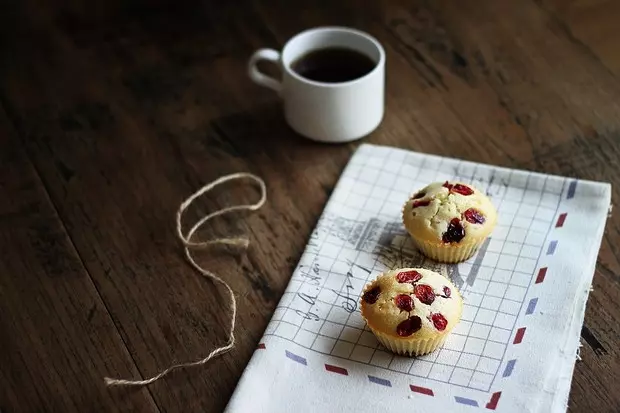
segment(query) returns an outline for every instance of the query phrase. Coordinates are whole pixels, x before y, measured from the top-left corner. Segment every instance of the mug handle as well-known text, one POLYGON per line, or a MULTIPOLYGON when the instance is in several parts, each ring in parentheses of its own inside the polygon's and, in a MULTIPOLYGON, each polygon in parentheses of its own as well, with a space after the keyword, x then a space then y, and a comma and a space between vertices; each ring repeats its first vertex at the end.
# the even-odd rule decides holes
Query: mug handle
POLYGON ((264 60, 279 64, 280 60, 280 53, 273 49, 260 49, 255 51, 249 60, 248 65, 248 75, 256 84, 270 88, 280 94, 282 86, 281 82, 259 71, 257 67, 257 61, 264 60))

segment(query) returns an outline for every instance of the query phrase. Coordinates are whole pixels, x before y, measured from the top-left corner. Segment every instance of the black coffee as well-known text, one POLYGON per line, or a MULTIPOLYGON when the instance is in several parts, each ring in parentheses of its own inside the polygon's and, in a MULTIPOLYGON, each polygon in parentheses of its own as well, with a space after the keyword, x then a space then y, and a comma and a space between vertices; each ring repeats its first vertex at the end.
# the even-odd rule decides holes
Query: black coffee
POLYGON ((336 83, 350 81, 361 77, 372 71, 376 64, 371 58, 359 52, 347 48, 335 47, 331 47, 312 51, 300 57, 291 64, 291 68, 299 75, 310 80, 328 83, 336 83))

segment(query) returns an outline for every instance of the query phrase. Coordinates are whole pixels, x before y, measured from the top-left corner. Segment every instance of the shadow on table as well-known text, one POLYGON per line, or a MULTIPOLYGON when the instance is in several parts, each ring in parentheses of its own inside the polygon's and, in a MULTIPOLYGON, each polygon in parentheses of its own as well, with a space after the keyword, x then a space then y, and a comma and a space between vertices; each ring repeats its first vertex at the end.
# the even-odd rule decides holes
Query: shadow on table
POLYGON ((273 102, 255 107, 249 110, 225 115, 211 122, 212 129, 224 140, 234 146, 237 155, 245 156, 263 152, 271 152, 271 150, 294 150, 299 147, 314 146, 319 144, 301 137, 286 124, 280 102, 273 102))
POLYGON ((330 160, 340 163, 346 162, 354 146, 350 144, 329 144, 317 142, 305 138, 298 134, 289 127, 285 120, 282 107, 279 101, 275 101, 253 107, 245 111, 228 114, 213 120, 211 126, 215 136, 209 144, 214 145, 219 149, 234 157, 256 162, 278 162, 291 163, 299 167, 299 163, 312 162, 316 166, 330 160))

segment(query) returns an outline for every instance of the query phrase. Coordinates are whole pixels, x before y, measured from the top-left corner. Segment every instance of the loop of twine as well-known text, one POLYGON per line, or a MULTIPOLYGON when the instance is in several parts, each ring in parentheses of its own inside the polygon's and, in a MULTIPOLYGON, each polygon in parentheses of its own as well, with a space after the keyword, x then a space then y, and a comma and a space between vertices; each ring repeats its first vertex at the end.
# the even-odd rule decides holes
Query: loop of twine
POLYGON ((221 238, 213 240, 196 242, 191 241, 192 237, 197 230, 208 221, 218 216, 237 211, 254 211, 260 209, 266 201, 266 186, 264 180, 254 174, 241 172, 223 176, 204 186, 186 199, 180 206, 176 214, 176 232, 184 247, 185 256, 191 266, 204 276, 223 285, 229 294, 231 302, 231 320, 228 335, 228 341, 225 345, 215 349, 207 356, 201 360, 173 365, 156 375, 144 380, 134 380, 116 379, 104 377, 105 384, 109 386, 141 386, 151 384, 175 370, 182 368, 201 365, 206 363, 213 358, 230 351, 235 346, 235 338, 234 333, 237 308, 234 293, 228 283, 214 273, 200 266, 191 255, 190 248, 205 248, 215 245, 227 245, 247 248, 250 240, 246 238, 221 238), (229 181, 248 178, 260 186, 261 196, 257 203, 237 205, 220 209, 205 216, 196 223, 184 235, 181 223, 183 214, 195 199, 208 192, 217 186, 229 181))

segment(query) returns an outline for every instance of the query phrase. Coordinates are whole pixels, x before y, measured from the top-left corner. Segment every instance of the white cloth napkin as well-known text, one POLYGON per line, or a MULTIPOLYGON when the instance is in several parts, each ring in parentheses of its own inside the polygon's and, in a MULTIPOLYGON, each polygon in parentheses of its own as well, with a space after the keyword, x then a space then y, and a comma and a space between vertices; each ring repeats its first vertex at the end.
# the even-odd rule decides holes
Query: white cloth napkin
POLYGON ((287 288, 225 411, 230 412, 374 412, 433 411, 466 412, 476 408, 501 412, 565 412, 586 304, 610 202, 611 185, 495 167, 367 144, 358 149, 344 171, 312 235, 287 288), (420 266, 433 269, 451 278, 461 291, 465 302, 462 320, 451 333, 443 347, 429 355, 416 358, 398 356, 384 350, 365 326, 357 306, 362 287, 386 268, 420 266), (401 207, 412 193, 432 181, 457 180, 468 182, 487 192, 500 213, 497 227, 478 253, 466 262, 456 265, 438 264, 416 252, 401 223, 401 207))

